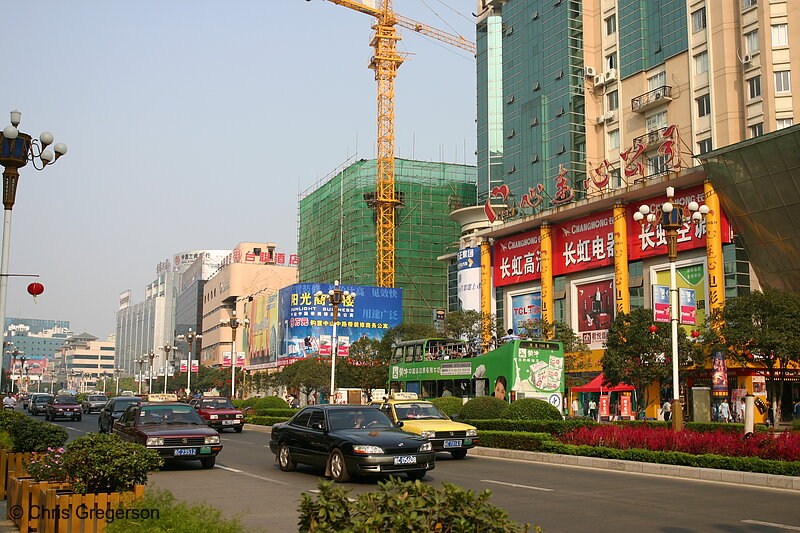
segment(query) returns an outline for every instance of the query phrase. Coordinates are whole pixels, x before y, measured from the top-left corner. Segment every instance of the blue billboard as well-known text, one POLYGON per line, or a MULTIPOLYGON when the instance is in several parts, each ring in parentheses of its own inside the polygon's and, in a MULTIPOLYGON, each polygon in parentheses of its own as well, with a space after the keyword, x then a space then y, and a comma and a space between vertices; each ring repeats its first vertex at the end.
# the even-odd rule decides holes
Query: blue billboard
POLYGON ((361 338, 381 339, 386 330, 402 323, 402 289, 351 285, 340 285, 339 289, 349 293, 338 307, 337 339, 333 339, 333 308, 328 302, 327 293, 335 287, 331 284, 317 283, 299 283, 281 289, 279 293, 279 319, 282 334, 279 364, 286 364, 292 359, 305 357, 311 355, 330 356, 335 342, 338 355, 343 357, 349 354, 349 345, 361 338), (324 294, 315 296, 320 291, 324 294))

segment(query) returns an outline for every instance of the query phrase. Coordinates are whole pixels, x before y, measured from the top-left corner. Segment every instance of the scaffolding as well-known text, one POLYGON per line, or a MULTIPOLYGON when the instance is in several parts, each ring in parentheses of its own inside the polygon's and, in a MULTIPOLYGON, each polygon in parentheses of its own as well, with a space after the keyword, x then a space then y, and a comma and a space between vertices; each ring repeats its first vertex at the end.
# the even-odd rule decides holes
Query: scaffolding
MULTIPOLYGON (((474 166, 395 159, 395 183, 399 202, 396 214, 395 264, 396 272, 395 286, 403 288, 403 321, 432 324, 434 309, 447 309, 447 264, 437 260, 438 256, 457 250, 460 228, 449 216, 450 211, 476 204, 476 170, 474 166)), ((377 160, 359 160, 349 164, 351 160, 299 196, 299 234, 298 251, 300 256, 299 281, 330 283, 337 279, 344 284, 376 286, 376 217, 374 208, 376 200, 377 160)))

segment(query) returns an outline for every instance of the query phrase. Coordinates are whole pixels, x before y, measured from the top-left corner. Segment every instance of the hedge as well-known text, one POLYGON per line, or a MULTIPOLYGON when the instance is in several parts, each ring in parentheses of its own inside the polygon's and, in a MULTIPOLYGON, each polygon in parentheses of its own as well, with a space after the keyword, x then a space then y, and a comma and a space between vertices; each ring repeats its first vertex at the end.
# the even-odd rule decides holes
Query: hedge
POLYGON ((503 431, 514 431, 538 433, 547 433, 553 435, 560 435, 581 427, 595 427, 597 423, 587 418, 583 419, 553 420, 523 420, 501 419, 479 420, 463 420, 459 419, 459 421, 475 426, 478 430, 503 431))
POLYGON ((247 416, 256 416, 277 417, 281 417, 290 418, 296 414, 299 411, 295 409, 262 409, 254 408, 246 413, 247 416))
POLYGON ((505 419, 526 420, 562 420, 563 417, 559 409, 547 402, 539 399, 531 398, 524 398, 513 402, 501 413, 500 417, 505 419))
POLYGON ((434 405, 447 415, 451 417, 454 415, 458 415, 462 407, 463 403, 461 398, 450 396, 452 397, 446 397, 436 398, 431 401, 434 405))
POLYGON ((251 424, 258 425, 271 426, 275 424, 287 421, 290 418, 284 417, 258 416, 253 416, 251 417, 246 417, 244 422, 251 424))
MULTIPOLYGON (((685 422, 684 427, 688 430, 700 432, 707 432, 722 431, 732 433, 744 433, 744 424, 734 423, 706 422, 685 422)), ((614 424, 625 426, 643 426, 668 428, 672 428, 672 422, 668 421, 634 420, 632 421, 615 421, 614 424)), ((758 424, 754 426, 755 432, 768 432, 771 430, 767 426, 758 424)))
POLYGON ((479 396, 471 399, 464 404, 459 413, 459 418, 464 419, 489 419, 500 418, 502 413, 509 404, 503 400, 492 396, 479 396))

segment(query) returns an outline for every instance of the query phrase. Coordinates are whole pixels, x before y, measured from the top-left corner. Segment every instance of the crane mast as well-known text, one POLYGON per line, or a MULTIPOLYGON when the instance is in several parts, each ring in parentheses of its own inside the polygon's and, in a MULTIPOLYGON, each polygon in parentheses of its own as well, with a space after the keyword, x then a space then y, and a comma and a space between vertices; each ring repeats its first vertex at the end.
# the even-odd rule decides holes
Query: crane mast
POLYGON ((380 8, 375 8, 354 0, 327 0, 332 3, 375 17, 374 33, 371 43, 374 53, 369 66, 374 72, 378 90, 377 99, 377 178, 376 193, 372 205, 376 213, 376 285, 380 287, 395 287, 395 242, 396 208, 399 202, 395 188, 395 153, 394 149, 395 133, 394 127, 395 117, 394 102, 397 71, 406 57, 396 50, 401 38, 395 26, 400 26, 449 44, 475 53, 475 44, 462 37, 445 32, 394 13, 391 0, 380 0, 380 8))

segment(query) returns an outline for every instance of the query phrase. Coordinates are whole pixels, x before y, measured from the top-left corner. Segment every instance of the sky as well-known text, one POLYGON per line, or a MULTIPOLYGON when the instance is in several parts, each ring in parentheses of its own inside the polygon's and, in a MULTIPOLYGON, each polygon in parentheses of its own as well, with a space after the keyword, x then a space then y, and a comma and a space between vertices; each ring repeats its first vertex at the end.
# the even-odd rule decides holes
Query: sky
MULTIPOLYGON (((376 84, 369 64, 372 17, 323 0, 140 1, 132 2, 39 0, 13 3, 13 9, 2 9, 4 52, 0 65, 0 129, 8 124, 11 109, 23 112, 19 130, 35 137, 47 130, 70 149, 63 159, 39 172, 30 164, 22 169, 11 226, 9 273, 40 277, 10 277, 6 316, 69 320, 73 331, 86 331, 102 339, 114 332, 120 292, 133 290, 132 303, 143 301, 145 286, 156 278, 156 265, 183 251, 233 248, 240 242, 277 242, 279 250, 296 253, 298 196, 352 157, 371 159, 376 155, 376 84), (34 280, 43 284, 46 292, 34 300, 25 289, 34 280)), ((396 157, 475 164, 475 61, 470 53, 401 29, 400 50, 411 54, 396 78, 396 157)), ((393 0, 396 13, 475 41, 474 0, 393 0)))

